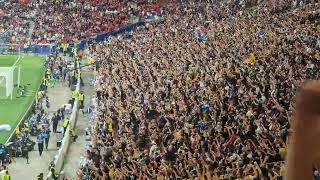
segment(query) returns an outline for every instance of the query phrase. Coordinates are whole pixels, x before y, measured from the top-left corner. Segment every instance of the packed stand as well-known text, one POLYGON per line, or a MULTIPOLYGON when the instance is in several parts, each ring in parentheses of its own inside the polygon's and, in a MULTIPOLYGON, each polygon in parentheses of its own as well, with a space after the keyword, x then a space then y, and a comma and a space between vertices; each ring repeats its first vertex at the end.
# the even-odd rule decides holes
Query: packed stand
POLYGON ((247 11, 238 4, 201 6, 172 6, 167 8, 164 22, 157 24, 149 24, 136 32, 128 34, 123 37, 113 38, 103 44, 90 47, 98 64, 98 73, 96 82, 97 100, 96 124, 92 129, 91 145, 86 154, 86 160, 78 172, 79 177, 93 179, 143 179, 148 178, 171 179, 186 179, 198 177, 230 179, 253 178, 281 178, 284 170, 283 163, 286 155, 287 139, 290 134, 290 126, 291 116, 294 109, 294 96, 303 80, 319 78, 319 33, 316 29, 317 10, 320 5, 313 2, 292 4, 281 12, 274 12, 263 3, 247 11))
POLYGON ((124 26, 124 25, 128 24, 131 16, 138 16, 143 15, 138 9, 142 9, 151 13, 155 13, 160 10, 159 5, 150 4, 146 1, 139 3, 138 8, 133 8, 125 1, 95 1, 73 0, 71 1, 41 1, 37 4, 38 12, 36 18, 36 25, 32 37, 33 43, 44 44, 56 42, 62 39, 68 42, 76 42, 82 39, 106 32, 109 32, 124 26))
POLYGON ((10 44, 9 48, 13 50, 15 49, 18 44, 23 44, 29 41, 27 37, 29 36, 30 23, 33 19, 33 14, 35 13, 34 8, 32 4, 22 4, 17 1, 11 0, 9 1, 4 1, 0 2, 0 40, 1 46, 4 44, 10 44))

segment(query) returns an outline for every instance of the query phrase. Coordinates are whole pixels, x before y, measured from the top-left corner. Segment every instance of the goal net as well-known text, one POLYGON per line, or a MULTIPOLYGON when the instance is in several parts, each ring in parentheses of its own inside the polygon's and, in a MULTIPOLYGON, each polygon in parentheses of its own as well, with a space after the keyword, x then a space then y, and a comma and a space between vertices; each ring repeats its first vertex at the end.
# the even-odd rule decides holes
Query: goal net
POLYGON ((3 98, 7 98, 12 94, 13 88, 13 71, 12 67, 0 67, 0 98, 5 99, 3 98))
POLYGON ((7 93, 6 92, 6 76, 0 75, 0 98, 2 98, 6 97, 7 93))
POLYGON ((18 66, 14 65, 15 66, 5 67, 0 67, 0 99, 4 99, 11 98, 16 94, 14 91, 15 87, 19 86, 20 84, 20 77, 19 71, 20 71, 18 66))

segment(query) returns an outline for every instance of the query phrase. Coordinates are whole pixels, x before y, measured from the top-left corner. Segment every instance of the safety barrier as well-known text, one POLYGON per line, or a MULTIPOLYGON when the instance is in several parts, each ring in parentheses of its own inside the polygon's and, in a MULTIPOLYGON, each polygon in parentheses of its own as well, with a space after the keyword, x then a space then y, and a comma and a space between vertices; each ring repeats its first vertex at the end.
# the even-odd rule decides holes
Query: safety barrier
MULTIPOLYGON (((70 129, 73 128, 74 130, 77 120, 77 118, 79 110, 79 101, 77 98, 74 102, 73 106, 72 113, 69 120, 69 124, 65 133, 64 136, 61 147, 60 148, 57 155, 55 157, 54 163, 56 172, 61 172, 62 168, 63 170, 64 161, 66 158, 70 144, 70 129)), ((78 70, 78 75, 76 89, 79 93, 80 91, 81 86, 80 75, 80 70, 79 68, 78 70)), ((46 178, 48 180, 54 179, 52 177, 52 176, 51 172, 49 172, 46 178)), ((79 65, 78 63, 78 69, 79 67, 79 65)))

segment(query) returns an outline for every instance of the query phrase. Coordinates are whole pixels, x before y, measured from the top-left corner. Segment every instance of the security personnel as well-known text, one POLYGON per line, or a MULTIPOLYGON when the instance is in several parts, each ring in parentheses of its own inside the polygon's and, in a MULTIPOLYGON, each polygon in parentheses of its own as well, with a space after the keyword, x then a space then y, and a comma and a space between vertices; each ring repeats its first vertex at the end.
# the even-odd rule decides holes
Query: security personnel
POLYGON ((41 156, 44 148, 44 138, 43 133, 39 133, 37 136, 37 140, 38 144, 39 155, 41 156))
POLYGON ((84 107, 84 95, 83 91, 80 91, 79 95, 78 93, 78 97, 80 104, 80 109, 83 109, 84 107))
POLYGON ((58 175, 56 173, 55 167, 54 163, 51 163, 49 167, 49 171, 51 172, 52 176, 53 179, 56 180, 58 179, 58 175))
POLYGON ((21 129, 22 128, 18 127, 15 129, 15 133, 17 137, 20 135, 21 129))
POLYGON ((42 93, 42 91, 38 91, 36 95, 35 104, 37 107, 40 97, 41 99, 42 93))
POLYGON ((71 103, 72 107, 75 101, 78 96, 78 94, 77 90, 73 90, 71 94, 72 98, 72 99, 71 103))
POLYGON ((9 173, 7 169, 4 175, 3 175, 1 180, 11 180, 11 175, 10 177, 9 173))
POLYGON ((49 68, 47 68, 46 73, 46 78, 48 78, 51 74, 51 69, 49 68))
POLYGON ((35 180, 44 180, 43 175, 43 173, 41 173, 37 176, 36 176, 35 180))
POLYGON ((64 135, 69 124, 69 119, 67 118, 65 118, 63 122, 63 126, 64 130, 63 135, 64 135))
POLYGON ((70 136, 72 139, 74 143, 78 137, 75 132, 74 128, 71 128, 70 131, 70 136))
POLYGON ((24 123, 22 129, 21 130, 26 133, 28 134, 30 131, 28 123, 24 123))
POLYGON ((49 87, 49 82, 47 78, 46 77, 43 81, 42 86, 43 86, 43 90, 46 91, 47 91, 48 85, 49 87))

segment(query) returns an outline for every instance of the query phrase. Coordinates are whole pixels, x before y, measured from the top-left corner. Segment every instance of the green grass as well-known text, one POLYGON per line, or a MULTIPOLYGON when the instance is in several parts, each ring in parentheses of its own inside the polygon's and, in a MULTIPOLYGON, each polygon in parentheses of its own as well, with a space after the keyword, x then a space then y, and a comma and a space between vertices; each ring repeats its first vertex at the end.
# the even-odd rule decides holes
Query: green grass
MULTIPOLYGON (((3 132, 5 131, 0 132, 0 143, 5 143, 8 138, 26 112, 33 100, 35 96, 36 90, 38 89, 42 79, 44 71, 44 58, 35 56, 22 56, 22 57, 19 63, 21 68, 21 85, 27 85, 26 91, 27 97, 16 97, 16 87, 14 91, 14 95, 12 100, 8 99, 4 100, 5 99, 0 99, 0 124, 8 124, 12 126, 11 132, 3 132)), ((17 60, 18 56, 11 55, 13 56, 0 56, 0 66, 9 66, 13 65, 16 60, 17 60)))
POLYGON ((0 67, 6 67, 11 66, 15 63, 18 58, 18 56, 14 55, 3 55, 1 56, 0 57, 0 67))

